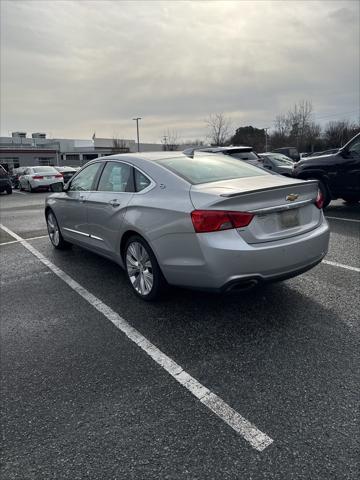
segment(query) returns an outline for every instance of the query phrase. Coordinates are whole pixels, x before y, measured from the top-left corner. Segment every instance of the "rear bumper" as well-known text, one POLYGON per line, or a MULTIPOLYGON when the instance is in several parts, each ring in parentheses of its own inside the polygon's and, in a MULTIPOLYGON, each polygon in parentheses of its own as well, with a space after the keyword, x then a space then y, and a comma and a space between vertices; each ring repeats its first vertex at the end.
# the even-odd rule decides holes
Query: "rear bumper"
POLYGON ((36 180, 32 179, 30 182, 32 188, 36 189, 37 188, 47 188, 54 183, 57 183, 64 182, 62 178, 54 178, 56 179, 52 179, 36 180))
POLYGON ((329 238, 329 226, 322 215, 322 222, 317 228, 302 235, 272 242, 253 244, 247 244, 236 230, 200 234, 194 235, 192 256, 189 250, 191 242, 186 242, 187 255, 184 250, 184 256, 178 255, 175 262, 170 258, 158 261, 168 282, 175 285, 210 290, 222 291, 231 289, 235 285, 248 284, 275 281, 290 278, 312 268, 324 258, 328 250, 329 238))

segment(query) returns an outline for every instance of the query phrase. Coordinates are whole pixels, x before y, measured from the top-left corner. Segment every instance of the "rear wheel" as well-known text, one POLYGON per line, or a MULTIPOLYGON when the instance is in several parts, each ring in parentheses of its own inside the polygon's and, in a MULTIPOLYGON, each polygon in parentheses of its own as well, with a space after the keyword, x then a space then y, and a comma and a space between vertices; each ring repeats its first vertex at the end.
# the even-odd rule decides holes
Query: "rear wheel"
POLYGON ((126 244, 124 254, 124 262, 128 279, 135 293, 141 298, 146 301, 152 301, 159 297, 166 289, 166 281, 161 271, 155 256, 147 242, 141 236, 134 236, 129 238, 126 244))
POLYGON ((29 181, 27 187, 29 192, 33 193, 35 191, 31 186, 30 182, 29 181))
POLYGON ((360 201, 360 197, 352 196, 345 196, 343 197, 342 197, 345 202, 349 204, 355 204, 359 202, 360 201))
POLYGON ((7 187, 6 192, 7 190, 7 194, 12 194, 12 187, 10 186, 11 187, 7 187))
POLYGON ((46 217, 47 228, 49 237, 52 244, 56 249, 62 250, 70 247, 72 245, 65 241, 62 236, 57 220, 53 212, 49 211, 46 217))

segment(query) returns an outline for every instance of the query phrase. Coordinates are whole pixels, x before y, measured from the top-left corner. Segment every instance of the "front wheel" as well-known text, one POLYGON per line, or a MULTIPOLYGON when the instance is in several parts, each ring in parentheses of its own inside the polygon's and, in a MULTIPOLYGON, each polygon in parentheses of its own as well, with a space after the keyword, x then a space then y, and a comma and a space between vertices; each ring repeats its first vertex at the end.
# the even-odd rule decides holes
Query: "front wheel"
POLYGON ((46 217, 47 228, 49 237, 52 244, 56 249, 63 250, 69 248, 71 245, 63 239, 57 220, 53 212, 51 210, 46 217))
POLYGON ((133 236, 126 243, 124 254, 124 262, 128 279, 135 293, 141 298, 146 301, 152 301, 161 296, 166 288, 166 281, 161 271, 155 256, 147 242, 141 236, 133 236))

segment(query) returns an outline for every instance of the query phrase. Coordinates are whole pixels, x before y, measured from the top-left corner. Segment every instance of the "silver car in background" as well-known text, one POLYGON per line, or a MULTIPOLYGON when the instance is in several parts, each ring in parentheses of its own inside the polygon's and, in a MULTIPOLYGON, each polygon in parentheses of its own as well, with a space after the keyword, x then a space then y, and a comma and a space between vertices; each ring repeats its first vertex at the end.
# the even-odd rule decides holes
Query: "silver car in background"
POLYGON ((276 175, 225 155, 201 155, 190 158, 176 152, 113 155, 91 161, 78 172, 62 190, 49 196, 46 201, 45 212, 50 240, 55 248, 62 249, 74 243, 113 260, 123 267, 136 294, 145 300, 153 300, 163 292, 167 284, 216 291, 242 290, 263 282, 285 279, 298 275, 319 263, 327 253, 329 238, 329 228, 322 211, 322 200, 317 181, 302 181, 276 175))
POLYGON ((19 176, 19 190, 26 190, 30 192, 33 192, 40 189, 44 189, 48 190, 53 183, 64 183, 63 175, 59 172, 52 166, 35 166, 31 167, 27 167, 24 171, 23 174, 19 176))

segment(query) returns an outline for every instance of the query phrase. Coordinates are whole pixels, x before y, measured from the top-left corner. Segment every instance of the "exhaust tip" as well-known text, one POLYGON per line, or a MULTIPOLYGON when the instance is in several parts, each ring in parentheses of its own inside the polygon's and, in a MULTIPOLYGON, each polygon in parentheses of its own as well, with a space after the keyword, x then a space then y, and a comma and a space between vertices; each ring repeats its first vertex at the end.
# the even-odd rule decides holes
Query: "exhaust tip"
POLYGON ((255 279, 251 279, 247 280, 244 280, 232 283, 232 284, 227 287, 226 292, 226 293, 235 292, 242 292, 250 290, 257 286, 259 283, 259 281, 255 279))

